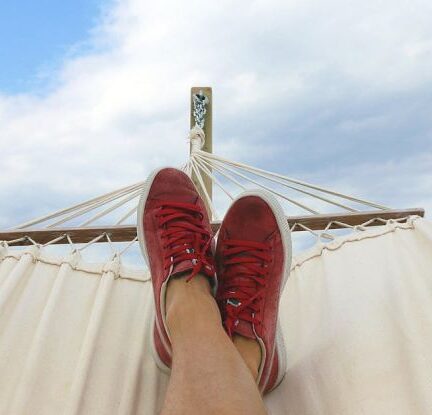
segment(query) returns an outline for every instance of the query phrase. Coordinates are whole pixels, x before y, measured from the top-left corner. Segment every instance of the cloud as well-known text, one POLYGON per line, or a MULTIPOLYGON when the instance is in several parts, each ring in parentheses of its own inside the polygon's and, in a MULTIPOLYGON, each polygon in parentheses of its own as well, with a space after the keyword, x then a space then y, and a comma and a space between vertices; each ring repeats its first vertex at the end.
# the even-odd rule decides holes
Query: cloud
POLYGON ((0 94, 0 126, 1 154, 0 196, 5 202, 0 207, 1 225, 12 225, 21 220, 143 179, 150 170, 161 165, 181 165, 188 157, 189 89, 195 85, 211 85, 214 89, 214 149, 220 154, 325 185, 341 186, 344 190, 399 207, 421 204, 430 209, 431 157, 432 27, 429 20, 432 5, 424 0, 367 2, 274 0, 199 2, 120 0, 107 4, 84 49, 67 56, 60 67, 51 74, 45 93, 0 94))

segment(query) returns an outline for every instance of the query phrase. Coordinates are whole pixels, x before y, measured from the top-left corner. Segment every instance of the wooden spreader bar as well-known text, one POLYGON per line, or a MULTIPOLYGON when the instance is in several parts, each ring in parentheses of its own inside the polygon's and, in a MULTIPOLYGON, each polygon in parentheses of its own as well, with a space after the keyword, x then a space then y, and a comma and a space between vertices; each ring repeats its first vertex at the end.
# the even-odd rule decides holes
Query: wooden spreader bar
MULTIPOLYGON (((73 242, 77 244, 89 242, 95 238, 105 233, 109 234, 110 238, 113 242, 128 242, 133 240, 137 234, 135 225, 117 225, 115 226, 99 226, 75 228, 71 227, 40 229, 25 229, 0 231, 0 241, 13 241, 27 236, 37 243, 41 244, 45 244, 64 234, 68 234, 73 242)), ((291 227, 295 223, 301 224, 312 230, 322 230, 331 222, 340 222, 351 226, 360 225, 374 218, 380 218, 385 220, 392 219, 400 219, 411 215, 424 216, 424 209, 420 208, 411 208, 413 209, 375 211, 350 213, 327 214, 308 216, 291 216, 287 217, 288 222, 291 227)), ((15 246, 30 245, 30 241, 27 239, 10 244, 15 246)), ((215 231, 220 227, 220 222, 215 222, 211 224, 215 231)), ((66 237, 56 242, 56 244, 63 244, 67 243, 66 237)), ((343 228, 343 226, 336 224, 332 224, 331 229, 343 228)), ((377 221, 370 224, 367 226, 378 226, 383 224, 377 221)), ((296 227, 293 231, 304 231, 300 227, 296 227)), ((97 242, 106 242, 105 237, 97 242)))

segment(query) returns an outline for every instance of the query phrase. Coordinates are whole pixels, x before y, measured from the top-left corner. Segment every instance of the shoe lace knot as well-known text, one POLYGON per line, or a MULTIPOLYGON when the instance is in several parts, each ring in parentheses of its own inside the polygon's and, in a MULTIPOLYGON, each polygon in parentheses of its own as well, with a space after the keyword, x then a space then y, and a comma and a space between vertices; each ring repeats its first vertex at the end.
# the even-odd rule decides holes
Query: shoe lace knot
POLYGON ((164 202, 158 206, 158 211, 156 215, 159 227, 163 229, 161 235, 163 241, 164 255, 164 268, 171 273, 176 265, 184 261, 191 261, 192 265, 192 271, 186 280, 189 281, 200 272, 212 277, 216 275, 211 251, 212 235, 205 227, 204 218, 201 208, 193 204, 177 202, 164 202))
POLYGON ((218 296, 218 300, 224 303, 224 324, 229 336, 236 332, 236 327, 240 321, 248 322, 254 325, 260 325, 262 317, 260 311, 265 290, 269 268, 268 266, 271 260, 271 248, 269 244, 252 241, 234 240, 226 240, 224 244, 222 251, 224 275, 222 279, 224 281, 222 289, 218 296))

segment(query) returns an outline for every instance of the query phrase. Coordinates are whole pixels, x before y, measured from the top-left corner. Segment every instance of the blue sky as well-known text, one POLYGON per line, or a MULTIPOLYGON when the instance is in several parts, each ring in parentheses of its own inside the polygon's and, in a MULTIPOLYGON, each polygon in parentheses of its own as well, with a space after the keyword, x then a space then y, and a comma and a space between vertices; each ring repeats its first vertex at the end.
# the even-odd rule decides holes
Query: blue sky
POLYGON ((384 0, 377 2, 334 0, 249 0, 206 2, 196 0, 178 1, 119 0, 107 2, 93 0, 73 2, 10 2, 2 7, 0 30, 0 138, 2 144, 0 186, 0 227, 6 227, 143 179, 156 166, 182 164, 188 157, 189 91, 191 86, 211 85, 214 92, 214 152, 224 156, 379 202, 394 208, 421 207, 432 210, 432 27, 430 23, 432 2, 424 0, 384 0))
POLYGON ((11 94, 25 92, 46 87, 47 77, 54 68, 61 64, 63 58, 75 51, 84 48, 90 32, 99 18, 101 2, 100 0, 84 0, 66 1, 44 0, 37 1, 27 0, 2 1, 0 16, 0 90, 11 94))

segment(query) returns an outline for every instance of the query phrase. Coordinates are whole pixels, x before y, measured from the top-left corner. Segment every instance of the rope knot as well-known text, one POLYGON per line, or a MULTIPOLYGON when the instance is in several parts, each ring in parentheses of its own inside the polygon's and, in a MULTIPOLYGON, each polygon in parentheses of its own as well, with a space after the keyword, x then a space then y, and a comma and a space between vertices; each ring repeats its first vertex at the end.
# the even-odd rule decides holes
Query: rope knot
POLYGON ((196 125, 190 130, 189 137, 189 138, 191 145, 191 153, 193 153, 200 150, 204 147, 205 141, 205 135, 204 130, 196 125))

